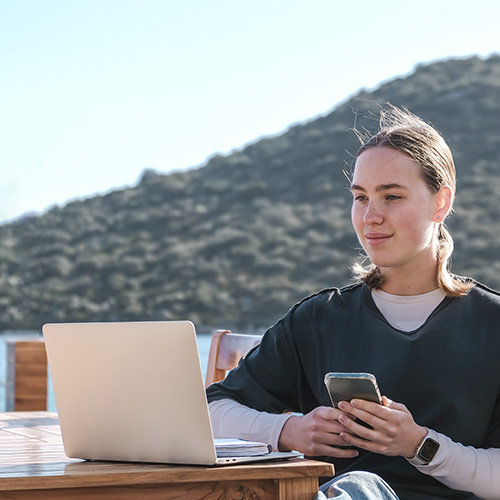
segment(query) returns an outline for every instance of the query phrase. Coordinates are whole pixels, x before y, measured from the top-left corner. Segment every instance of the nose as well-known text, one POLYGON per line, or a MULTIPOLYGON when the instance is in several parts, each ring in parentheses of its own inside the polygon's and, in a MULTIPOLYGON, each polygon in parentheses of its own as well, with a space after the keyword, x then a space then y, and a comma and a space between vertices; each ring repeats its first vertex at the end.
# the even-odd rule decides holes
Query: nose
POLYGON ((379 224, 383 221, 383 216, 382 212, 378 206, 375 203, 371 202, 367 204, 365 213, 363 219, 363 221, 366 225, 379 224))

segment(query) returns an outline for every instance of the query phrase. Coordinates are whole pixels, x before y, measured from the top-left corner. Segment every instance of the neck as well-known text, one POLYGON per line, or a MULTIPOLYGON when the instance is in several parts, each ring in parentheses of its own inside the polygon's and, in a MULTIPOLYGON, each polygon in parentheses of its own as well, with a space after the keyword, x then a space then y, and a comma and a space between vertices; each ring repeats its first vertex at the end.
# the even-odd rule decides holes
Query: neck
POLYGON ((423 269, 418 269, 409 271, 407 270, 403 271, 392 268, 381 268, 381 273, 384 279, 382 287, 382 290, 388 293, 396 295, 418 295, 430 292, 439 288, 437 277, 437 265, 427 270, 423 269))

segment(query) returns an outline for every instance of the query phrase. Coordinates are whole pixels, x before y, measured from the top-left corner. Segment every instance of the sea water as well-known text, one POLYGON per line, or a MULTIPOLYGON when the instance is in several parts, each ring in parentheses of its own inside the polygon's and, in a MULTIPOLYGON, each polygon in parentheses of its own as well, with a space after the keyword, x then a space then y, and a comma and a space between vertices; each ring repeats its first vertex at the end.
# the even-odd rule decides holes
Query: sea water
MULTIPOLYGON (((6 411, 6 389, 7 367, 7 356, 6 341, 18 339, 21 340, 27 340, 41 338, 41 335, 35 332, 11 333, 7 332, 5 333, 0 333, 0 412, 6 411)), ((205 376, 211 338, 211 334, 198 334, 197 339, 198 349, 203 376, 205 376)), ((51 380, 49 371, 47 394, 47 410, 55 412, 56 408, 51 380)))

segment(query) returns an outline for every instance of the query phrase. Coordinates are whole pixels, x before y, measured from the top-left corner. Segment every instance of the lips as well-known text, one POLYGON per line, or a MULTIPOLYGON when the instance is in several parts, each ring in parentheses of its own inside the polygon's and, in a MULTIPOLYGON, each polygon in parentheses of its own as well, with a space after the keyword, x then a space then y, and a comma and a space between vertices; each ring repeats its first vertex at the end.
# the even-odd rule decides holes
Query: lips
POLYGON ((379 233, 368 233, 364 235, 365 240, 371 245, 373 246, 378 245, 384 243, 389 240, 392 236, 392 235, 385 234, 379 233))

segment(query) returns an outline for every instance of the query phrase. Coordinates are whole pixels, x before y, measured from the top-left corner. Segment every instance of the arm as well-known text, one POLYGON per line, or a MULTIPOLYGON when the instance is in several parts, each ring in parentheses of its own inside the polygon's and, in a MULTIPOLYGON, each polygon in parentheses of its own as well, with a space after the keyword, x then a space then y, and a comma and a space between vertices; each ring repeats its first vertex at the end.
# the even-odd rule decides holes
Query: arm
POLYGON ((209 408, 214 436, 216 438, 237 438, 265 442, 271 444, 274 451, 278 451, 278 441, 284 424, 291 416, 291 414, 273 414, 265 412, 261 412, 243 405, 233 400, 227 399, 213 401, 209 404, 209 408))
POLYGON ((405 457, 421 472, 431 476, 452 489, 467 491, 487 500, 499 499, 500 483, 500 448, 480 449, 466 447, 435 431, 429 431, 415 423, 410 413, 404 405, 393 402, 384 397, 382 405, 354 399, 350 404, 343 402, 339 405, 345 411, 359 418, 374 428, 369 429, 341 416, 338 418, 349 429, 349 433, 341 434, 342 438, 360 448, 377 453, 393 456, 397 455, 405 457), (418 465, 414 460, 416 448, 427 434, 441 444, 438 452, 429 465, 418 465))
POLYGON ((351 458, 359 455, 356 450, 340 448, 348 445, 339 435, 341 431, 346 431, 345 427, 338 423, 337 419, 341 412, 333 408, 323 407, 317 408, 306 415, 301 416, 290 414, 272 414, 255 410, 228 399, 211 402, 209 408, 215 438, 228 437, 236 437, 251 440, 262 441, 270 443, 275 451, 297 450, 307 455, 351 458))
POLYGON ((445 435, 429 430, 429 436, 439 442, 440 447, 435 457, 429 465, 423 465, 413 464, 420 472, 430 475, 450 488, 472 492, 477 496, 486 500, 494 500, 499 498, 500 492, 500 448, 478 449, 454 442, 445 435))

